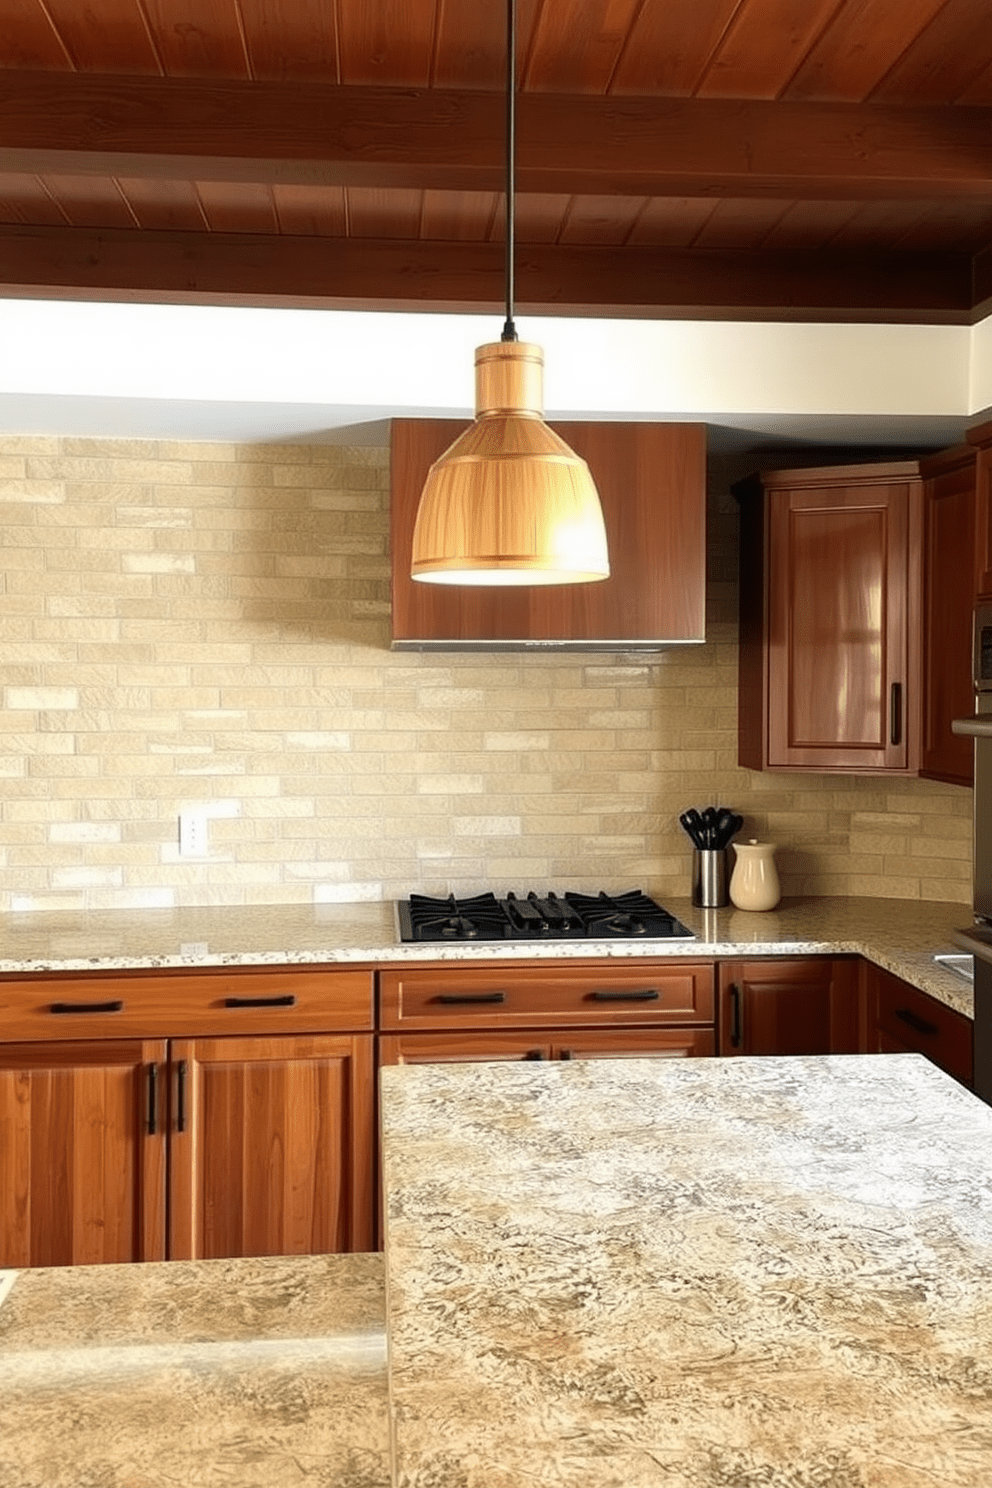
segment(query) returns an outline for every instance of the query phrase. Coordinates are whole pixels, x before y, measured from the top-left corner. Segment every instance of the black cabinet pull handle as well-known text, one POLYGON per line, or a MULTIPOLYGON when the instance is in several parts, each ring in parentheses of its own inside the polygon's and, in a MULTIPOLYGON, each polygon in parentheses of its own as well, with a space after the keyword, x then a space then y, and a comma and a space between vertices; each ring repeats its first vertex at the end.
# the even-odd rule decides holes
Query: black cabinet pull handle
POLYGON ((179 1060, 177 1067, 177 1107, 176 1130, 180 1133, 185 1132, 187 1122, 186 1101, 187 1061, 179 1060))
POLYGON ((291 1007, 296 1005, 296 996, 292 994, 274 995, 275 996, 246 997, 232 996, 224 999, 224 1006, 228 1008, 278 1007, 291 1007))
POLYGON ((439 1003, 446 1005, 479 1004, 500 1004, 505 1002, 506 994, 503 990, 485 993, 471 994, 439 994, 436 999, 439 1003))
POLYGON ((590 994, 591 1000, 602 1002, 616 1003, 625 1002, 645 1002, 658 1000, 660 996, 658 989, 647 989, 626 991, 604 990, 595 990, 590 994))
POLYGON ((730 1041, 732 1047, 737 1048, 741 1046, 742 1040, 742 1004, 740 988, 735 984, 730 986, 729 991, 731 1002, 731 1030, 730 1041))
POLYGON ((897 1008, 894 1015, 919 1033, 929 1036, 936 1036, 939 1031, 937 1026, 906 1008, 897 1008))
POLYGON ((900 683, 892 682, 890 689, 890 743, 895 746, 901 744, 902 726, 902 687, 900 683))
POLYGON ((157 1065, 153 1063, 148 1066, 148 1105, 147 1128, 148 1135, 157 1135, 157 1065))
POLYGON ((86 1003, 54 1003, 50 1005, 50 1012, 57 1015, 86 1014, 115 1013, 123 1010, 124 1004, 122 1000, 111 1000, 102 1002, 86 1003))
POLYGON ((571 1061, 574 1057, 573 1051, 569 1049, 562 1049, 559 1055, 559 1059, 563 1061, 571 1061))
POLYGON ((542 1061, 544 1057, 542 1050, 538 1049, 526 1051, 523 1057, 525 1061, 542 1061))

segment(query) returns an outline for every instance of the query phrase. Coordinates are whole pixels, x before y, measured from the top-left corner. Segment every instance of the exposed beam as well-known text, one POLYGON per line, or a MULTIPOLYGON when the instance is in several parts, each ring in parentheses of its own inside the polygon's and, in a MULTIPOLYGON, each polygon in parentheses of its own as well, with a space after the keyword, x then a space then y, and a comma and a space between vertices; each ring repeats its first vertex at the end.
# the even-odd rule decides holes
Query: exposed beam
MULTIPOLYGON (((0 70, 0 158, 6 171, 389 187, 496 191, 502 188, 503 102, 499 93, 109 76, 0 70)), ((822 103, 572 96, 526 93, 519 98, 517 183, 521 191, 585 194, 817 197, 847 199, 989 195, 992 191, 992 108, 910 108, 822 103)))
MULTIPOLYGON (((40 228, 0 227, 0 295, 375 309, 426 309, 497 314, 503 306, 502 247, 491 244, 40 228)), ((516 266, 517 304, 531 313, 618 315, 658 318, 673 316, 748 317, 781 320, 800 318, 964 322, 971 320, 972 261, 964 254, 873 254, 669 251, 541 245, 519 248, 516 266)))

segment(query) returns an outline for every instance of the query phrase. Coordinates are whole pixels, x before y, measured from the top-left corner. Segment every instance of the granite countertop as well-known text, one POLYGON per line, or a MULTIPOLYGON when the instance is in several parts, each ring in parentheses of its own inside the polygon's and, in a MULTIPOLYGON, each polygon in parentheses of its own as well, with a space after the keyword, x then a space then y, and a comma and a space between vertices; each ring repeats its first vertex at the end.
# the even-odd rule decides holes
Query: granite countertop
POLYGON ((396 1067, 383 1071, 390 1377, 396 1488, 877 1488, 984 1488, 992 1481, 992 1112, 921 1056, 889 1056, 396 1067))
POLYGON ((357 1255, 160 1263, 0 1272, 0 1482, 7 1488, 300 1488, 386 1488, 390 1483, 382 1256, 357 1255))
POLYGON ((392 902, 313 906, 269 905, 116 912, 7 914, 3 917, 0 944, 0 973, 342 963, 387 964, 424 961, 657 956, 704 957, 859 953, 970 1017, 973 1011, 972 987, 959 976, 933 963, 934 952, 957 952, 952 931, 971 924, 971 909, 962 905, 911 900, 836 898, 787 899, 771 913, 695 909, 687 900, 658 895, 698 938, 692 942, 630 941, 416 945, 399 945, 392 902))

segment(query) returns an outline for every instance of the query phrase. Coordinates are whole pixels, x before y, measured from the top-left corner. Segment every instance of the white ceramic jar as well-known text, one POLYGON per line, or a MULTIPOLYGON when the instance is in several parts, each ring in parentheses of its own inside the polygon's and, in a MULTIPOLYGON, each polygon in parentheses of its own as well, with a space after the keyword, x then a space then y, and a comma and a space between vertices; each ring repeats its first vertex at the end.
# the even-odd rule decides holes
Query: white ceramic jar
POLYGON ((774 858, 775 846, 752 839, 748 843, 734 843, 736 859, 729 887, 730 900, 738 909, 753 911, 766 911, 775 907, 781 896, 780 884, 774 858))

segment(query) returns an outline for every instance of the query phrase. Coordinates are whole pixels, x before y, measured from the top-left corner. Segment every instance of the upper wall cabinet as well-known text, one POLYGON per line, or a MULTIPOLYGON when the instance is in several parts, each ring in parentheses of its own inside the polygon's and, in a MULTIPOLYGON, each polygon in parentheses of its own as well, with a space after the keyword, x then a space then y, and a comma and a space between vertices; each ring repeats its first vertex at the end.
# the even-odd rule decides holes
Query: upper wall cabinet
POLYGON ((918 767, 920 689, 919 633, 921 482, 915 461, 883 464, 770 472, 743 483, 734 490, 741 504, 741 603, 739 760, 746 768, 914 774, 918 767))
POLYGON ((465 428, 464 420, 394 420, 392 427, 391 521, 393 646, 397 649, 520 649, 539 646, 596 650, 657 648, 667 643, 701 642, 705 637, 705 426, 698 424, 588 422, 554 426, 589 466, 602 499, 612 573, 606 581, 576 585, 460 588, 413 581, 410 576, 412 536, 420 495, 430 466, 465 428))
POLYGON ((992 600, 992 423, 987 423, 968 432, 968 442, 976 451, 976 472, 975 585, 976 599, 986 602, 992 600))
POLYGON ((972 785, 974 742, 951 733, 951 721, 975 711, 971 661, 972 644, 973 594, 969 580, 969 556, 975 547, 977 451, 972 447, 960 447, 922 461, 924 508, 923 576, 924 594, 922 635, 923 653, 923 696, 920 776, 963 785, 972 785))

